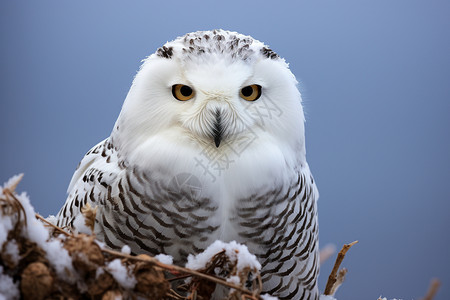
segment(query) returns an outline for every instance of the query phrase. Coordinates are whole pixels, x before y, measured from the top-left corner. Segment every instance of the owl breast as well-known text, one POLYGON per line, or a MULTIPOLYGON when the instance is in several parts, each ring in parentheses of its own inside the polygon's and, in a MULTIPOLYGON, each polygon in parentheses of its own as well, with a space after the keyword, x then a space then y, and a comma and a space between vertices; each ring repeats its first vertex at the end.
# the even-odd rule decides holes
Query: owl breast
MULTIPOLYGON (((151 165, 134 161, 127 161, 114 182, 102 195, 100 226, 97 234, 118 248, 124 243, 129 244, 134 253, 171 254, 178 262, 184 262, 188 253, 197 253, 216 240, 248 242, 246 231, 251 228, 245 227, 253 219, 239 213, 243 211, 249 212, 254 211, 254 216, 258 215, 258 221, 253 225, 262 224, 282 211, 283 201, 276 202, 277 192, 286 192, 291 183, 285 179, 294 174, 295 170, 289 170, 281 152, 266 147, 262 150, 248 149, 239 155, 225 147, 219 151, 212 148, 192 148, 186 147, 171 152, 146 150, 147 155, 152 156, 151 165)), ((161 139, 158 149, 167 147, 161 139)))

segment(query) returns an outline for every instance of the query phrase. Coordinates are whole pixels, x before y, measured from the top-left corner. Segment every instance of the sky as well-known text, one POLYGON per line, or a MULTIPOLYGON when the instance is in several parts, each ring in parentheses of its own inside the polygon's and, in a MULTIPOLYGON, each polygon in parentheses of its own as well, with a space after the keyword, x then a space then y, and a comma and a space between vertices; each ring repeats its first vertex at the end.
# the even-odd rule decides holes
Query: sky
MULTIPOLYGON (((424 295, 432 277, 440 278, 443 284, 435 300, 450 299, 450 185, 450 1, 391 0, 241 1, 118 1, 114 0, 80 1, 45 0, 37 1, 5 1, 0 2, 0 112, 0 181, 4 182, 15 173, 26 173, 19 189, 28 193, 36 210, 43 215, 56 214, 65 200, 67 187, 77 164, 89 149, 109 135, 141 60, 168 41, 191 31, 221 28, 249 35, 266 43, 289 63, 298 80, 306 115, 307 158, 320 192, 319 207, 320 241, 322 246, 332 242, 339 249, 343 243, 360 240, 346 255, 343 265, 349 270, 346 281, 336 294, 337 299, 376 299, 381 295, 389 298, 418 299, 424 295)), ((331 260, 323 265, 319 281, 322 291, 332 266, 331 260)))

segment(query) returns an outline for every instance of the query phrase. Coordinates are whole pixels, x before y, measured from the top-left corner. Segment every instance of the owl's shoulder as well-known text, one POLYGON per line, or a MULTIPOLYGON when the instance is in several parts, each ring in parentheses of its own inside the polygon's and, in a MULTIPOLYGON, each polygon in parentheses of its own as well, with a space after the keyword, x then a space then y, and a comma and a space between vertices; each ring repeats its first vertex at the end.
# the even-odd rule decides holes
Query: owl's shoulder
POLYGON ((126 169, 126 162, 120 158, 117 149, 112 142, 110 138, 107 138, 90 149, 85 155, 78 165, 67 190, 68 196, 64 205, 61 209, 58 215, 58 224, 64 226, 68 225, 72 227, 72 223, 81 210, 87 203, 94 207, 100 199, 106 198, 101 195, 108 195, 120 179, 124 170, 126 169))

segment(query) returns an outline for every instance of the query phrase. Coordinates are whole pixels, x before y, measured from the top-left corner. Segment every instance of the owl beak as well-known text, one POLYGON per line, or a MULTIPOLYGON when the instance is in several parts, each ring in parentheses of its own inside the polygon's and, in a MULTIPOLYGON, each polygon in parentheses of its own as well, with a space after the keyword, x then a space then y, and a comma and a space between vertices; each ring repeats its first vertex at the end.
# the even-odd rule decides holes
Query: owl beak
POLYGON ((216 118, 214 123, 213 132, 214 141, 217 148, 219 147, 222 137, 222 132, 221 115, 220 110, 216 110, 216 118))

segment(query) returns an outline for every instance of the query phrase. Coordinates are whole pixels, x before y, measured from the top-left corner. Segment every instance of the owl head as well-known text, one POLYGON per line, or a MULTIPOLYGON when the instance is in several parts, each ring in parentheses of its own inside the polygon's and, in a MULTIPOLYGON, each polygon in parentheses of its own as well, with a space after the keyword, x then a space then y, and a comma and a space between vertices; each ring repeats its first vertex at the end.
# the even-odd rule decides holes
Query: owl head
POLYGON ((304 151, 304 117, 296 79, 289 69, 287 63, 267 46, 251 37, 234 32, 218 30, 189 33, 165 44, 144 61, 134 80, 112 134, 114 141, 122 151, 128 152, 144 145, 159 143, 181 147, 213 147, 218 151, 226 151, 225 145, 240 145, 251 138, 258 145, 270 144, 295 149, 300 157, 304 151))

